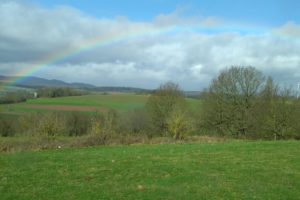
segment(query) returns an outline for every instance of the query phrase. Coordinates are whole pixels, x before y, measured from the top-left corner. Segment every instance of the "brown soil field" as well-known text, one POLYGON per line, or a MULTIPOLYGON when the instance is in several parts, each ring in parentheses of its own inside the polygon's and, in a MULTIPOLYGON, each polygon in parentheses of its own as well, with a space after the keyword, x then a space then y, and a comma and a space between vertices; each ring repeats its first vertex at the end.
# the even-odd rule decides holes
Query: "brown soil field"
POLYGON ((36 109, 47 110, 64 111, 86 111, 91 112, 102 111, 106 111, 107 109, 102 107, 90 106, 77 106, 59 105, 26 105, 23 107, 28 108, 36 109))

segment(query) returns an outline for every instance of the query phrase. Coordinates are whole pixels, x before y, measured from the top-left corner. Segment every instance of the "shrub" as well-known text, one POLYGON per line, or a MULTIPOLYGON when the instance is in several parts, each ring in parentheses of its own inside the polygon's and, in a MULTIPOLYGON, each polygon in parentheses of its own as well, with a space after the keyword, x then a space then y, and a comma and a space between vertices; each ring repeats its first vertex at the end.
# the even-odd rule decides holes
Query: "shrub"
POLYGON ((41 115, 39 121, 37 129, 39 135, 40 134, 41 136, 52 137, 58 136, 60 135, 64 135, 66 132, 66 128, 65 119, 61 116, 63 115, 59 115, 59 113, 48 113, 41 115))
POLYGON ((0 118, 0 136, 7 137, 9 136, 13 136, 15 132, 14 125, 13 121, 9 120, 3 119, 0 118))
POLYGON ((182 108, 177 108, 175 107, 173 111, 170 115, 167 120, 167 124, 168 132, 174 139, 183 139, 187 136, 191 134, 194 128, 193 121, 193 120, 189 115, 186 110, 180 109, 182 108))
POLYGON ((26 135, 33 136, 56 137, 54 136, 65 135, 67 132, 66 127, 66 121, 63 115, 59 113, 53 112, 49 113, 37 113, 26 115, 20 117, 19 122, 20 128, 22 133, 26 135))
POLYGON ((149 133, 150 127, 151 122, 148 113, 143 109, 136 109, 136 110, 125 113, 120 116, 121 130, 123 132, 130 134, 140 134, 149 133))
POLYGON ((33 136, 37 135, 38 131, 38 126, 40 118, 39 116, 42 114, 34 113, 29 113, 31 114, 27 114, 21 115, 18 119, 18 131, 17 131, 19 135, 33 136))
POLYGON ((97 143, 102 144, 106 144, 108 140, 110 140, 113 135, 114 135, 120 131, 120 124, 119 117, 118 113, 114 110, 108 110, 110 111, 101 114, 97 113, 96 115, 91 118, 91 124, 89 132, 89 135, 93 138, 97 138, 97 143))
POLYGON ((173 111, 175 107, 178 108, 186 109, 186 103, 185 98, 183 93, 180 89, 178 85, 171 82, 169 82, 160 86, 150 97, 146 104, 146 108, 151 120, 151 124, 153 125, 153 132, 159 135, 167 135, 168 131, 168 127, 167 120, 173 111))
POLYGON ((85 114, 78 112, 73 112, 69 114, 66 114, 66 126, 67 134, 70 136, 77 136, 86 135, 90 126, 91 121, 90 117, 85 114))

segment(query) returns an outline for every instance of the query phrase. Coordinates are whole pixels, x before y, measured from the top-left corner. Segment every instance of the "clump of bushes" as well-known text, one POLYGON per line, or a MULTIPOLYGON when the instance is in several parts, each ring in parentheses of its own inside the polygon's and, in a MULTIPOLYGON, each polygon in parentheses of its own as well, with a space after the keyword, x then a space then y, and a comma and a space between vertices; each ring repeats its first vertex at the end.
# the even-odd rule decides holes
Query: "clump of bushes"
POLYGON ((66 131, 67 129, 65 117, 62 113, 54 112, 50 112, 48 113, 35 113, 21 116, 19 119, 19 135, 36 136, 52 138, 57 136, 61 136, 66 135, 66 131))

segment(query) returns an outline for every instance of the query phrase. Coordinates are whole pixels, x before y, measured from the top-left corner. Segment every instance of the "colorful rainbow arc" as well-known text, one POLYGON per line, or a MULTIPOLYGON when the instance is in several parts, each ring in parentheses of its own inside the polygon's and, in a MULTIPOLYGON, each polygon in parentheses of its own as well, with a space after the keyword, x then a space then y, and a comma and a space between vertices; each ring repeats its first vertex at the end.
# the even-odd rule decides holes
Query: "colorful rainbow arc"
POLYGON ((92 50, 98 47, 106 46, 111 44, 140 38, 141 37, 146 37, 158 35, 172 32, 177 28, 174 26, 167 26, 169 27, 155 28, 157 27, 151 28, 144 28, 140 30, 136 31, 121 33, 104 37, 103 36, 97 37, 81 42, 74 47, 60 50, 48 55, 34 64, 34 65, 29 66, 18 72, 21 76, 19 77, 17 76, 5 81, 5 84, 0 85, 0 92, 5 91, 7 87, 12 86, 21 81, 43 69, 47 67, 67 59, 78 55, 84 52, 92 50))

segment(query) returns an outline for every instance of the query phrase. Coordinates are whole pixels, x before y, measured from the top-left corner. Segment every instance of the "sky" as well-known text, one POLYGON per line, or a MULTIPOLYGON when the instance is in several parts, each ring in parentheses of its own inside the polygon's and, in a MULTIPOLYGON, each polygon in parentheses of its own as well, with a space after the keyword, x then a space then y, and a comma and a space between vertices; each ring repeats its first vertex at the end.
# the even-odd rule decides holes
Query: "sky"
POLYGON ((279 83, 292 85, 296 86, 300 80, 300 0, 246 0, 242 1, 234 0, 135 0, 119 1, 115 0, 105 1, 67 0, 0 0, 0 75, 36 76, 51 79, 58 79, 70 82, 82 82, 102 86, 116 86, 139 87, 152 89, 167 81, 173 81, 177 83, 185 90, 200 90, 208 86, 211 80, 223 69, 232 66, 253 66, 267 75, 273 76, 279 83))

